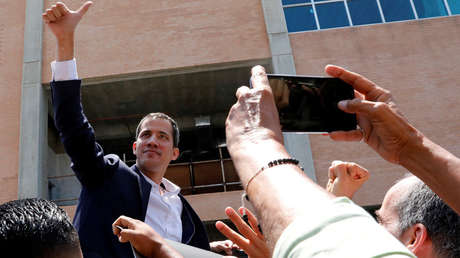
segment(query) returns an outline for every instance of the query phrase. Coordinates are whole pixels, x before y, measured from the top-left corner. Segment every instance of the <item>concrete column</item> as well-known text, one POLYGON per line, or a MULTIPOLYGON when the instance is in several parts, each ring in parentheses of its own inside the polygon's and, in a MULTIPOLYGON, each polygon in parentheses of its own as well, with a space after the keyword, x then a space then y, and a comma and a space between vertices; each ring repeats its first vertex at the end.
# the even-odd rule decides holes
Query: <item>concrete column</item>
MULTIPOLYGON (((296 74, 294 59, 288 34, 287 27, 281 2, 280 0, 262 0, 262 4, 265 20, 266 28, 269 40, 272 57, 273 72, 281 74, 296 74)), ((285 146, 289 153, 300 161, 300 163, 304 168, 306 173, 312 180, 316 181, 315 173, 309 138, 307 134, 298 134, 284 133, 285 146)))
POLYGON ((31 0, 26 0, 26 16, 24 31, 24 46, 23 69, 21 95, 21 120, 20 131, 19 162, 18 185, 18 198, 40 197, 45 198, 48 196, 47 191, 47 178, 45 166, 47 150, 47 100, 45 91, 41 83, 42 40, 42 34, 43 28, 41 15, 43 8, 43 1, 31 0))

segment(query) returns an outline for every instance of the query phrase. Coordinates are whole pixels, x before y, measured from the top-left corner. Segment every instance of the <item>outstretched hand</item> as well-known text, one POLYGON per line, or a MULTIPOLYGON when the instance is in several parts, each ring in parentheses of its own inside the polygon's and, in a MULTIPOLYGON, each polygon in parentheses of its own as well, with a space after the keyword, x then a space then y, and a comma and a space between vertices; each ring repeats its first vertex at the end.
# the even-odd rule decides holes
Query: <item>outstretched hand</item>
POLYGON ((165 240, 147 224, 141 221, 125 216, 121 216, 113 223, 112 227, 114 235, 118 236, 119 241, 123 243, 130 242, 134 249, 144 256, 149 257, 183 257, 180 254, 167 244, 165 240))
POLYGON ((273 96, 265 70, 262 66, 254 66, 251 71, 252 76, 251 80, 253 87, 251 89, 245 86, 238 88, 236 95, 238 100, 232 107, 229 112, 226 122, 226 133, 227 147, 235 165, 242 183, 246 185, 248 181, 254 174, 259 169, 270 161, 284 157, 289 157, 283 145, 283 138, 277 109, 274 101, 273 96), (260 155, 253 155, 257 153, 260 155))
POLYGON ((331 163, 331 165, 329 168, 328 175, 329 179, 326 187, 327 191, 332 193, 337 196, 343 196, 347 197, 351 199, 357 190, 361 187, 363 183, 367 181, 369 177, 369 171, 358 164, 351 162, 345 162, 336 160, 331 163))
POLYGON ((242 214, 246 212, 250 226, 241 218, 233 208, 227 207, 225 211, 227 215, 231 220, 238 230, 242 235, 241 235, 234 231, 224 223, 220 221, 216 222, 216 228, 224 235, 240 248, 251 258, 259 258, 271 257, 270 251, 266 243, 263 235, 260 231, 258 227, 258 222, 256 218, 248 209, 242 207, 238 210, 242 214))
POLYGON ((360 130, 345 131, 338 131, 330 133, 330 137, 334 140, 345 141, 356 141, 363 140, 385 159, 390 162, 400 164, 400 156, 403 155, 411 142, 417 141, 420 134, 406 119, 399 111, 390 92, 378 86, 374 83, 366 78, 356 73, 351 72, 338 66, 328 65, 325 69, 329 75, 339 78, 354 87, 356 99, 339 101, 338 107, 342 110, 348 113, 356 113, 360 130))

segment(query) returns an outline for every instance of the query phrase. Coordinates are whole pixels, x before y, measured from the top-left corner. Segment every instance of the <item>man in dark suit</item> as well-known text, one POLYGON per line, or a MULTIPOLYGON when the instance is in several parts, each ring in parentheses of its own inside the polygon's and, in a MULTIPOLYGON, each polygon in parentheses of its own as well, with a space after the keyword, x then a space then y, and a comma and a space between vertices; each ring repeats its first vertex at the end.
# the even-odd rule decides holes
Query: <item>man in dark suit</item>
MULTIPOLYGON (((77 25, 93 2, 87 1, 78 11, 71 11, 62 3, 55 4, 43 14, 43 19, 57 39, 57 60, 52 63, 53 79, 51 86, 55 123, 66 151, 72 162, 71 166, 82 185, 82 189, 74 221, 79 234, 84 257, 133 257, 129 244, 121 244, 112 232, 112 223, 122 214, 145 222, 165 238, 208 250, 210 247, 205 229, 199 217, 179 192, 180 188, 163 177, 170 162, 178 157, 179 130, 175 121, 165 114, 152 112, 141 120, 136 131, 136 140, 133 144, 133 152, 136 156, 136 164, 129 167, 115 154, 104 155, 103 149, 95 140, 94 132, 83 112, 80 100, 80 86, 81 82, 78 78, 74 56, 74 32, 77 25)), ((213 251, 223 251, 224 241, 213 245, 213 251)))

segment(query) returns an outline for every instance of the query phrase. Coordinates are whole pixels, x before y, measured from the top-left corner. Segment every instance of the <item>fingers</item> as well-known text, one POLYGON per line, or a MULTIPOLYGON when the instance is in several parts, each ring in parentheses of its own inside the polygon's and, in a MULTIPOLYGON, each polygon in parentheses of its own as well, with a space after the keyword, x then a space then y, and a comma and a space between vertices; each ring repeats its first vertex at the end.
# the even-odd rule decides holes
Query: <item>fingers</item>
POLYGON ((50 19, 49 21, 48 17, 46 13, 43 13, 42 16, 43 21, 47 24, 50 23, 50 19))
POLYGON ((247 86, 242 86, 238 88, 236 93, 236 97, 239 99, 243 96, 247 94, 249 94, 250 90, 247 86))
POLYGON ((352 180, 353 181, 363 181, 363 182, 367 180, 369 176, 369 174, 368 170, 356 163, 352 162, 345 162, 337 160, 336 160, 331 163, 331 165, 329 168, 330 171, 333 175, 333 177, 345 178, 346 177, 352 180))
POLYGON ((61 2, 57 2, 59 3, 56 3, 56 8, 60 13, 60 14, 64 16, 70 13, 70 11, 67 7, 66 5, 61 2))
POLYGON ((70 13, 70 10, 61 2, 59 2, 54 5, 53 5, 45 11, 46 12, 42 14, 43 19, 46 23, 55 22, 59 20, 60 20, 60 18, 70 13))
POLYGON ((53 5, 51 9, 53 13, 57 20, 58 19, 59 19, 62 15, 59 9, 56 5, 53 5))
POLYGON ((337 160, 333 161, 332 164, 331 164, 333 172, 336 177, 343 178, 348 175, 348 163, 342 161, 337 160))
POLYGON ((251 70, 251 75, 252 73, 251 79, 252 87, 255 89, 265 89, 270 91, 271 93, 271 89, 269 83, 264 67, 257 65, 258 66, 254 66, 251 70))
POLYGON ((333 65, 327 65, 325 68, 326 73, 333 77, 339 78, 340 79, 353 86, 354 89, 361 93, 366 94, 369 92, 378 88, 374 83, 361 75, 347 70, 341 67, 333 65))
POLYGON ((335 141, 360 141, 363 137, 363 132, 360 130, 353 130, 349 131, 338 131, 330 132, 329 135, 330 138, 335 141))
POLYGON ((254 233, 252 230, 236 212, 233 208, 229 207, 228 206, 225 210, 225 212, 226 214, 237 228, 240 233, 244 236, 250 240, 254 240, 254 233))
POLYGON ((49 9, 47 9, 45 13, 47 18, 49 22, 54 22, 56 21, 56 17, 55 17, 54 13, 51 8, 49 9))
POLYGON ((336 161, 333 161, 329 167, 328 170, 328 177, 329 181, 333 181, 332 182, 335 180, 337 176, 335 175, 334 166, 334 162, 336 161))
POLYGON ((114 235, 118 235, 119 236, 122 230, 119 227, 123 228, 123 232, 125 229, 132 228, 133 228, 134 222, 135 220, 133 219, 122 215, 117 219, 115 221, 112 225, 112 228, 114 235))
POLYGON ((368 180, 369 176, 369 174, 368 170, 358 164, 351 162, 349 165, 348 170, 351 177, 354 181, 360 181, 363 183, 368 180))
POLYGON ((227 225, 220 221, 217 221, 216 224, 216 228, 226 237, 234 243, 236 243, 239 247, 243 248, 243 247, 248 245, 248 240, 243 237, 239 234, 234 231, 229 227, 227 225))
POLYGON ((239 212, 242 216, 245 212, 248 217, 248 221, 252 229, 256 234, 257 236, 263 240, 264 238, 264 237, 261 231, 260 233, 259 226, 259 224, 257 219, 254 215, 249 209, 242 207, 239 208, 239 212))
POLYGON ((382 106, 388 106, 389 108, 389 104, 381 102, 374 102, 356 98, 352 100, 343 100, 338 102, 338 108, 345 112, 350 113, 360 113, 369 114, 377 108, 385 108, 382 106))
POLYGON ((92 1, 88 1, 86 2, 76 11, 80 16, 84 16, 90 7, 93 3, 92 1))

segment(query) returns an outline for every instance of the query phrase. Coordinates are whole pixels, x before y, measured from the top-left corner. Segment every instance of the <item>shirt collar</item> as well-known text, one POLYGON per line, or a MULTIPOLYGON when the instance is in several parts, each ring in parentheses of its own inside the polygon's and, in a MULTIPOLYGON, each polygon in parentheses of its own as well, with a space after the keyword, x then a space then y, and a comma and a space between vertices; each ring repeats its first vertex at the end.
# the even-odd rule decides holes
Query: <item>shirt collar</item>
MULTIPOLYGON (((167 179, 163 177, 161 181, 161 182, 164 186, 167 193, 177 194, 180 192, 181 188, 167 179)), ((159 189, 160 185, 156 183, 148 177, 141 172, 142 176, 143 175, 147 182, 151 184, 153 189, 151 189, 156 191, 159 189)))

